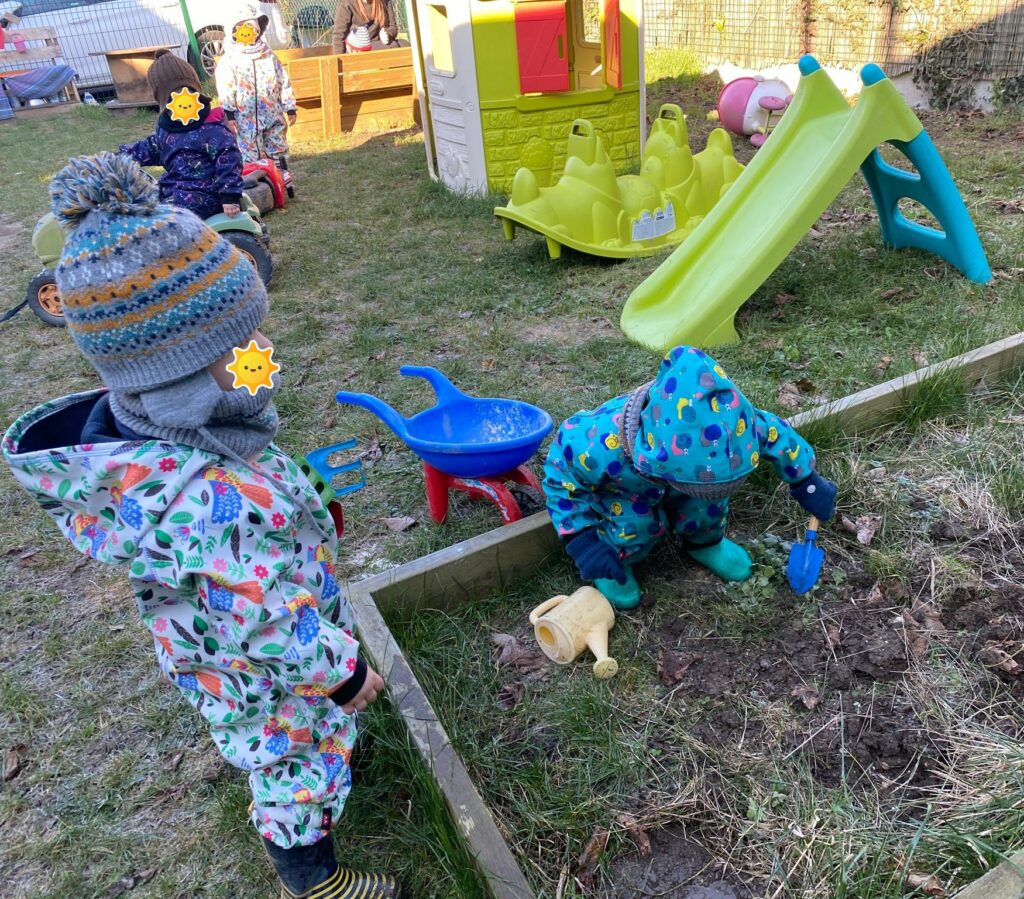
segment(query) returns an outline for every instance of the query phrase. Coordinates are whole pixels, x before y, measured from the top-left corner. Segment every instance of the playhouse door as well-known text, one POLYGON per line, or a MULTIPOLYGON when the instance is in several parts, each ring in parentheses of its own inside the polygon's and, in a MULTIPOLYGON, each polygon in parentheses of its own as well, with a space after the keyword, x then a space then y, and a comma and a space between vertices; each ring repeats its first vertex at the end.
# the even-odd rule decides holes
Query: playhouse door
POLYGON ((465 0, 408 0, 414 11, 422 61, 425 101, 424 117, 428 159, 432 172, 445 186, 457 192, 474 194, 486 192, 487 183, 469 7, 465 0))

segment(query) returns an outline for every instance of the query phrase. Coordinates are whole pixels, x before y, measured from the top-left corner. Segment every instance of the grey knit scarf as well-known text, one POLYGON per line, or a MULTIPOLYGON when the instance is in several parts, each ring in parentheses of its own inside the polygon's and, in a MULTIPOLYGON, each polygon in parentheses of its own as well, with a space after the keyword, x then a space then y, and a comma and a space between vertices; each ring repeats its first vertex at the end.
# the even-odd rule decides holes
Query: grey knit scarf
POLYGON ((261 388, 254 397, 245 389, 223 391, 208 370, 203 370, 173 383, 139 393, 111 389, 110 400, 113 413, 125 426, 140 434, 225 455, 225 447, 232 455, 248 459, 258 454, 274 440, 278 426, 278 415, 271 400, 278 387, 277 378, 272 389, 261 388))

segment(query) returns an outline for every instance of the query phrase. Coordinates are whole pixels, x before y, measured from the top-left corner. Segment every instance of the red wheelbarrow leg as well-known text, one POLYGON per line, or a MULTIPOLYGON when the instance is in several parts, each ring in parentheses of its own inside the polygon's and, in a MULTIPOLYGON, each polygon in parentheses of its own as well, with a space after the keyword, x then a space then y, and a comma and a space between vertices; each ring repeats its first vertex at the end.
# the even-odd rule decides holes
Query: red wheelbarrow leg
POLYGON ((430 517, 435 523, 442 524, 447 519, 449 504, 449 490, 451 482, 449 475, 424 462, 425 483, 430 517))
POLYGON ((530 487, 534 489, 543 496, 543 490, 539 480, 531 468, 524 463, 519 466, 507 474, 503 476, 504 480, 530 487))
POLYGON ((517 502, 503 482, 510 476, 506 474, 491 478, 451 478, 451 488, 467 493, 470 497, 488 499, 498 508, 504 524, 509 524, 522 519, 522 514, 517 502))

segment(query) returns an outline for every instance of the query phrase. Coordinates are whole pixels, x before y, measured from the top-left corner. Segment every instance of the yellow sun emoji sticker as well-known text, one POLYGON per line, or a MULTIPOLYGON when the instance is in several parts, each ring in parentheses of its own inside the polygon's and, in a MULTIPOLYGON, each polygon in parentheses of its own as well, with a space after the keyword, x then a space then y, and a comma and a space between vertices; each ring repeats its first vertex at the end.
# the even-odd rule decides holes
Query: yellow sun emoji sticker
POLYGON ((273 348, 261 349, 255 340, 251 340, 244 349, 236 347, 232 350, 234 358, 225 368, 234 376, 233 389, 246 388, 253 397, 261 387, 273 388, 272 375, 280 370, 281 366, 272 360, 273 348))
POLYGON ((233 40, 238 44, 244 46, 250 46, 256 43, 259 36, 259 31, 254 25, 248 22, 240 22, 233 28, 233 40))
POLYGON ((171 98, 166 107, 172 121, 183 125, 187 125, 200 120, 200 112, 205 108, 205 104, 201 101, 199 93, 184 86, 181 90, 171 92, 171 98))

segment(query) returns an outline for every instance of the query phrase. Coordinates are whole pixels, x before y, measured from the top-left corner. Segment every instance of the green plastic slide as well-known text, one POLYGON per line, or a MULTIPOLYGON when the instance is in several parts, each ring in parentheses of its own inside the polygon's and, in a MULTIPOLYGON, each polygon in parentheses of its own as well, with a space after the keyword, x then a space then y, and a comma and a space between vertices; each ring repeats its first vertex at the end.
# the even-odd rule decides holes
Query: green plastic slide
POLYGON ((867 65, 862 72, 864 87, 856 106, 851 107, 812 56, 800 60, 802 77, 791 107, 742 175, 684 242, 630 295, 620 319, 623 332, 635 342, 662 352, 680 344, 711 346, 738 341, 733 321, 735 313, 778 266, 862 165, 879 210, 884 239, 891 246, 916 246, 931 250, 959 266, 971 280, 988 281, 988 266, 974 227, 953 182, 917 117, 878 66, 867 65), (909 223, 898 210, 898 201, 906 196, 918 200, 933 212, 946 232, 909 223), (910 174, 886 164, 876 152, 877 145, 888 141, 910 157, 920 174, 910 174))
POLYGON ((744 169, 734 158, 730 136, 722 129, 715 129, 709 137, 706 149, 695 156, 690 153, 685 117, 678 105, 664 104, 654 122, 644 152, 639 175, 616 176, 614 164, 590 121, 578 119, 571 125, 563 174, 553 187, 540 187, 537 176, 525 166, 516 173, 509 205, 495 208, 495 215, 501 218, 507 239, 514 239, 517 224, 546 236, 549 256, 559 258, 563 245, 588 254, 616 258, 645 256, 677 245, 689 235, 744 169))

